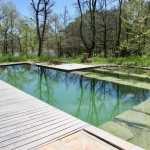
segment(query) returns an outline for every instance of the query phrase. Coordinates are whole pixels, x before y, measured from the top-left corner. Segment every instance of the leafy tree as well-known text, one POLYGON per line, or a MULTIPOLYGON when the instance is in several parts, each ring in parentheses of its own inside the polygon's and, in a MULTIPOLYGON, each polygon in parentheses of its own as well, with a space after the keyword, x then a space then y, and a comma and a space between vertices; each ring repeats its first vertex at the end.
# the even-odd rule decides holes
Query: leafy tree
POLYGON ((51 44, 53 48, 53 49, 57 50, 57 54, 59 58, 60 56, 59 52, 60 50, 60 42, 59 31, 62 30, 60 15, 59 15, 55 13, 56 14, 51 15, 51 17, 49 19, 51 26, 50 30, 51 29, 50 33, 51 31, 51 35, 54 35, 48 38, 51 40, 52 41, 51 44))
POLYGON ((19 35, 18 36, 20 40, 21 48, 22 48, 21 51, 21 55, 26 55, 27 57, 32 56, 33 56, 37 47, 37 43, 36 30, 31 21, 31 20, 28 19, 30 18, 25 18, 24 20, 20 20, 20 26, 18 26, 19 35))
POLYGON ((121 40, 120 36, 121 38, 122 25, 122 21, 121 16, 122 18, 122 12, 123 0, 118 0, 119 4, 119 8, 117 9, 119 9, 118 22, 118 27, 116 31, 117 35, 116 48, 117 52, 116 50, 116 57, 118 57, 118 52, 120 44, 120 38, 121 40))
POLYGON ((78 55, 82 55, 80 54, 84 52, 83 49, 85 48, 81 39, 80 36, 79 28, 80 24, 80 18, 78 18, 80 17, 76 18, 74 22, 69 23, 69 24, 65 30, 66 30, 68 38, 67 41, 68 42, 69 56, 78 55))
POLYGON ((4 4, 6 3, 1 4, 1 13, 2 13, 4 17, 1 20, 1 31, 3 38, 4 36, 3 41, 3 54, 5 55, 10 54, 10 48, 11 50, 11 54, 13 57, 14 53, 14 40, 16 40, 15 36, 14 35, 16 32, 16 25, 18 21, 18 18, 19 14, 16 10, 16 9, 15 5, 11 2, 7 2, 9 3, 4 4))
POLYGON ((126 39, 122 41, 120 47, 121 51, 120 55, 123 56, 128 56, 132 54, 139 56, 141 56, 146 45, 150 43, 149 42, 147 39, 149 38, 150 34, 149 34, 150 29, 148 25, 149 18, 150 16, 150 12, 149 3, 146 2, 142 0, 135 0, 133 1, 129 1, 124 4, 124 15, 122 19, 123 21, 123 26, 125 34, 126 39))

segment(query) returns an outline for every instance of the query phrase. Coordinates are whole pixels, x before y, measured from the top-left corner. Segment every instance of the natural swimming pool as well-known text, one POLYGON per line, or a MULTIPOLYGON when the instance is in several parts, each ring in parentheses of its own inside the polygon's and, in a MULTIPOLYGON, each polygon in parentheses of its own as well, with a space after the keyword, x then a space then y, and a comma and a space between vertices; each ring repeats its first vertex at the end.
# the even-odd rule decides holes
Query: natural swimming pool
POLYGON ((47 68, 30 65, 15 65, 11 66, 6 66, 0 67, 0 79, 6 82, 39 99, 51 105, 72 115, 76 117, 97 127, 106 122, 114 119, 114 117, 126 111, 126 110, 130 110, 133 106, 137 105, 143 101, 150 97, 150 90, 133 87, 118 84, 93 78, 84 77, 84 76, 72 73, 64 72, 47 68))
MULTIPOLYGON (((13 65, 11 66, 4 66, 0 67, 0 80, 2 80, 43 101, 80 119, 93 125, 97 127, 109 121, 113 121, 116 116, 128 110, 131 110, 133 106, 136 106, 150 97, 150 90, 142 88, 130 86, 104 80, 99 80, 95 78, 91 78, 91 74, 90 77, 74 73, 64 72, 47 68, 37 66, 33 65, 13 65)), ((132 138, 129 142, 142 147, 146 149, 150 146, 150 139, 149 137, 150 133, 150 129, 138 129, 133 127, 129 128, 134 134, 135 138, 132 138)), ((129 77, 131 82, 136 82, 133 78, 129 77)), ((102 77, 106 77, 103 74, 102 77)))

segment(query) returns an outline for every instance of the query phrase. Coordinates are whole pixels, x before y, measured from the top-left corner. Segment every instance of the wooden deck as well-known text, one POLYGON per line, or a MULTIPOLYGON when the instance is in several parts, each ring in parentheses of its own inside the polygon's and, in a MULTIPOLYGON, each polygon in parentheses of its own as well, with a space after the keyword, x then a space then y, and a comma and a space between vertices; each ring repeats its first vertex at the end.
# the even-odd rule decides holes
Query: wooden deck
POLYGON ((33 149, 33 150, 50 143, 67 136, 83 129, 90 125, 86 123, 49 105, 27 94, 0 80, 0 150, 24 150, 33 149))

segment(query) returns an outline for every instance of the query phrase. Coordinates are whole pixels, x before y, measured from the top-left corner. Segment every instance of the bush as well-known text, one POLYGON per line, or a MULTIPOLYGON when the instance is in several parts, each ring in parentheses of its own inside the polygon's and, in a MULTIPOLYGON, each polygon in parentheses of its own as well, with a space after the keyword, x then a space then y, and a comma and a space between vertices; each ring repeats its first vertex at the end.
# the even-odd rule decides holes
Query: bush
POLYGON ((18 62, 25 61, 28 60, 24 57, 16 56, 18 57, 8 56, 1 56, 0 59, 0 63, 9 62, 18 62))

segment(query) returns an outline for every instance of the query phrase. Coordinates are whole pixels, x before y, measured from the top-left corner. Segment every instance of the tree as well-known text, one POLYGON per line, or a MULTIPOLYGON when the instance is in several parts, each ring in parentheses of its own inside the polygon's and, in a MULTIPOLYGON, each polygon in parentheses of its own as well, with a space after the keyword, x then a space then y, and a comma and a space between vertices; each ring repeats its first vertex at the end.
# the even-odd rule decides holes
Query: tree
POLYGON ((77 0, 78 8, 79 8, 80 18, 80 36, 84 45, 85 48, 89 54, 89 58, 90 56, 91 58, 92 52, 95 47, 96 41, 95 43, 96 33, 96 26, 95 22, 96 20, 95 16, 97 3, 97 0, 88 0, 81 2, 81 0, 77 0), (88 28, 87 33, 84 34, 84 32, 86 28, 88 28), (85 14, 84 12, 85 10, 85 14))
POLYGON ((71 22, 71 18, 66 6, 65 6, 63 14, 61 14, 62 21, 62 25, 63 29, 62 29, 64 36, 64 43, 63 43, 65 51, 65 54, 67 54, 69 58, 70 53, 69 42, 69 38, 68 33, 69 35, 67 28, 70 22, 71 22))
POLYGON ((80 21, 80 17, 79 17, 77 18, 76 18, 74 22, 69 23, 69 24, 65 30, 65 32, 67 32, 68 39, 67 40, 68 46, 68 50, 69 56, 73 57, 71 56, 75 55, 81 55, 81 53, 85 52, 83 51, 84 47, 83 43, 80 37, 79 28, 80 21))
POLYGON ((11 50, 11 55, 13 56, 14 54, 14 40, 16 39, 14 35, 17 31, 16 30, 16 25, 18 22, 19 13, 16 11, 16 7, 15 6, 12 2, 7 2, 9 3, 4 3, 0 5, 1 13, 2 13, 4 17, 2 18, 1 19, 1 31, 3 38, 3 55, 5 55, 10 54, 10 48, 11 50))
POLYGON ((123 26, 125 37, 125 39, 121 42, 120 47, 120 56, 125 57, 123 56, 128 56, 132 54, 133 54, 137 56, 141 56, 144 51, 145 50, 146 50, 146 46, 148 46, 148 48, 147 50, 149 50, 149 42, 148 40, 150 36, 150 28, 148 24, 149 19, 150 15, 150 11, 149 2, 148 2, 141 0, 135 0, 133 1, 129 1, 124 4, 124 15, 122 18, 123 26))
POLYGON ((18 28, 17 26, 18 31, 18 35, 17 35, 20 46, 20 51, 21 53, 19 54, 23 55, 26 55, 27 57, 35 55, 34 52, 34 51, 37 47, 37 43, 36 30, 35 26, 34 26, 32 21, 28 18, 27 17, 25 18, 20 20, 19 23, 18 28))
POLYGON ((108 49, 111 49, 109 48, 113 47, 108 45, 113 45, 112 42, 113 43, 112 32, 114 29, 113 24, 114 26, 114 19, 113 15, 114 16, 112 11, 109 7, 111 6, 112 2, 112 0, 99 0, 99 9, 96 22, 96 27, 98 28, 97 31, 100 34, 97 34, 97 36, 98 42, 97 40, 98 46, 104 51, 104 55, 105 59, 107 57, 108 49), (110 42, 112 43, 110 44, 109 44, 110 42))
POLYGON ((59 58, 60 56, 60 43, 59 32, 62 28, 60 20, 61 20, 60 17, 61 16, 57 14, 53 14, 49 20, 50 23, 51 21, 51 34, 54 35, 50 37, 53 37, 50 39, 54 41, 51 43, 55 45, 52 45, 53 49, 55 49, 56 50, 57 48, 57 54, 59 58))
POLYGON ((115 31, 117 31, 116 34, 117 32, 116 36, 117 34, 116 48, 116 56, 117 58, 119 53, 118 50, 119 52, 120 40, 122 28, 122 18, 121 20, 122 14, 122 10, 123 0, 118 0, 119 4, 119 9, 118 22, 118 29, 115 31))
POLYGON ((10 3, 10 9, 9 13, 10 21, 10 27, 11 41, 10 39, 11 43, 11 53, 13 57, 14 55, 14 41, 15 37, 13 36, 16 32, 16 31, 15 27, 18 22, 18 17, 19 15, 17 11, 16 12, 16 8, 14 4, 12 3, 10 3))
POLYGON ((38 56, 41 56, 42 54, 43 49, 43 45, 45 38, 45 33, 46 29, 47 21, 48 18, 51 13, 51 7, 55 4, 51 3, 51 0, 38 0, 37 4, 33 1, 35 0, 32 0, 31 4, 34 12, 34 19, 31 18, 36 24, 37 35, 39 44, 38 47, 38 56))

